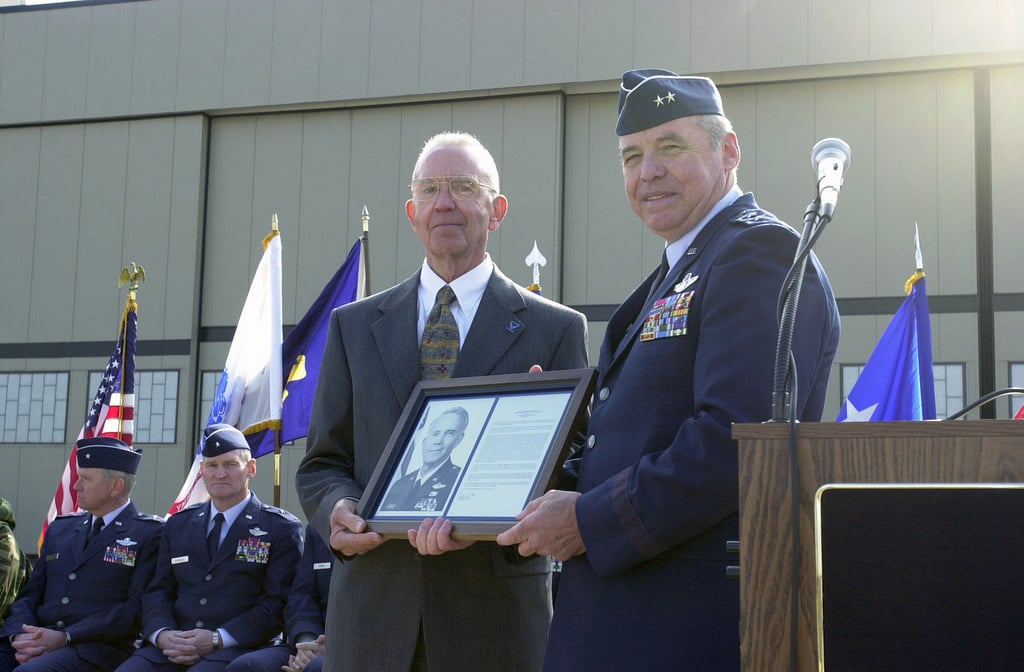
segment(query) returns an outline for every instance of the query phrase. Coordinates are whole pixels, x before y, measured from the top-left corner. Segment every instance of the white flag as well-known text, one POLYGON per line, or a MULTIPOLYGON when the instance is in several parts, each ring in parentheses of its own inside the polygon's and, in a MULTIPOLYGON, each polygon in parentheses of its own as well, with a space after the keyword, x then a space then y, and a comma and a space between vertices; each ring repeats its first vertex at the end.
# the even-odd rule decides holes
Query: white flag
MULTIPOLYGON (((260 444, 265 433, 281 430, 281 404, 283 385, 281 354, 282 348, 281 245, 279 233, 275 229, 264 240, 264 254, 258 267, 241 313, 209 416, 206 424, 229 423, 242 431, 253 450, 260 444)), ((205 501, 208 496, 199 474, 203 445, 200 437, 200 444, 191 469, 168 515, 197 502, 205 501)))

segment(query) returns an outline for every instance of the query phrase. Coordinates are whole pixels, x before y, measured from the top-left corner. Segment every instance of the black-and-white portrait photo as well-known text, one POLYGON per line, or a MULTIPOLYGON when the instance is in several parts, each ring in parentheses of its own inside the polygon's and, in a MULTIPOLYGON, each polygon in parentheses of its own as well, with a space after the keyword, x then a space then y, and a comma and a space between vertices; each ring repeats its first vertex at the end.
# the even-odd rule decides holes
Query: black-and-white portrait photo
POLYGON ((419 445, 407 453, 378 510, 383 513, 396 511, 437 512, 443 509, 457 482, 462 465, 454 463, 452 459, 453 451, 463 442, 470 419, 469 412, 462 406, 451 406, 426 423, 419 433, 419 445), (409 471, 413 456, 419 459, 419 467, 409 471))

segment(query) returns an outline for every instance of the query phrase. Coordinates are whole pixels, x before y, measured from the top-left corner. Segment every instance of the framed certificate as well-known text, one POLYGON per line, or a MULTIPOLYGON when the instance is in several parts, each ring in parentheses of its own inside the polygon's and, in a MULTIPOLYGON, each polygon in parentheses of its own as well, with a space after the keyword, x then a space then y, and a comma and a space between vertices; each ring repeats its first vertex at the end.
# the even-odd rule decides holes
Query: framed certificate
POLYGON ((424 518, 442 516, 452 520, 454 538, 492 539, 515 523, 515 517, 530 501, 551 488, 569 451, 575 429, 583 417, 597 376, 593 368, 559 371, 423 381, 416 386, 365 489, 357 510, 371 530, 387 537, 405 537, 408 529, 416 528, 424 518))

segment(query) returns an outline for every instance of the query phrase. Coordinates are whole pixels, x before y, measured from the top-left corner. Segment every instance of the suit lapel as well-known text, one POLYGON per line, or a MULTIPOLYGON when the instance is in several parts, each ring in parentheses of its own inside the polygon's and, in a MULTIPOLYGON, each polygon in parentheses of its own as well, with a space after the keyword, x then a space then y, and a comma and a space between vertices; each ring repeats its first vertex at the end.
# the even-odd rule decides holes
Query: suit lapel
POLYGON ((194 516, 190 522, 190 530, 188 534, 190 538, 190 549, 189 556, 200 557, 210 560, 207 543, 209 521, 212 513, 213 507, 212 501, 208 501, 201 511, 194 516))
POLYGON ((86 540, 91 522, 91 516, 85 515, 73 533, 73 539, 69 549, 61 549, 61 553, 70 553, 74 560, 75 565, 81 564, 91 551, 87 546, 86 540))
POLYGON ((490 374, 502 359, 506 352, 527 329, 521 314, 526 308, 526 303, 513 283, 495 266, 455 366, 454 376, 459 377, 477 376, 490 374))
MULTIPOLYGON (((522 312, 526 310, 526 303, 514 284, 495 266, 479 305, 470 330, 461 349, 453 375, 461 377, 489 374, 501 360, 505 353, 527 328, 522 318, 522 312)), ((394 290, 379 306, 380 316, 370 325, 378 350, 378 354, 395 395, 401 404, 405 403, 419 379, 419 344, 416 339, 418 312, 419 272, 397 285, 394 290)))
POLYGON ((377 345, 379 358, 385 369, 396 398, 404 406, 411 390, 419 380, 419 345, 416 338, 418 313, 418 294, 419 274, 418 272, 397 286, 379 307, 380 315, 370 326, 377 345))

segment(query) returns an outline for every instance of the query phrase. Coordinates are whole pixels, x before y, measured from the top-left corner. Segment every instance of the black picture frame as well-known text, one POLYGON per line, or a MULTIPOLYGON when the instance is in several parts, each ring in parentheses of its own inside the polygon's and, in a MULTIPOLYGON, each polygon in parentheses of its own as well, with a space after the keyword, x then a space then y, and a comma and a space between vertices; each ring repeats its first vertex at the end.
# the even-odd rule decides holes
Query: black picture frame
POLYGON ((418 527, 423 519, 443 516, 453 521, 452 537, 491 540, 516 523, 515 517, 529 502, 552 487, 571 446, 574 431, 585 413, 596 379, 596 370, 589 368, 568 370, 422 381, 415 387, 358 504, 357 511, 367 522, 368 529, 389 538, 405 538, 407 530, 418 527), (431 460, 422 487, 414 485, 426 459, 431 460))

